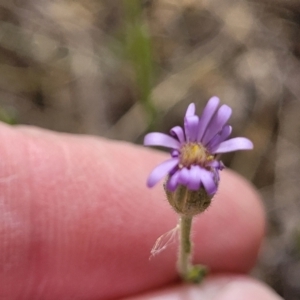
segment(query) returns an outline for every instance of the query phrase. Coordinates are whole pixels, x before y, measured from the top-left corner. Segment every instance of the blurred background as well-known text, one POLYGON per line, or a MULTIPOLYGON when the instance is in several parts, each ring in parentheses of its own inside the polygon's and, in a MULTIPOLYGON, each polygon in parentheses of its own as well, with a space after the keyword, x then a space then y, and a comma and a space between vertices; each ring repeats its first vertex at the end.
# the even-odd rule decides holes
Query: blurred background
POLYGON ((253 182, 262 194, 266 208, 268 220, 268 233, 261 252, 259 263, 253 272, 254 277, 261 278, 287 300, 300 299, 300 186, 299 181, 300 159, 300 0, 98 0, 0 0, 0 121, 12 124, 30 124, 58 131, 97 135, 139 143, 146 131, 153 130, 167 132, 172 126, 181 124, 188 103, 195 102, 199 113, 211 95, 218 95, 222 102, 234 108, 231 123, 234 127, 233 136, 245 136, 254 141, 255 151, 233 153, 223 156, 224 163, 253 182))

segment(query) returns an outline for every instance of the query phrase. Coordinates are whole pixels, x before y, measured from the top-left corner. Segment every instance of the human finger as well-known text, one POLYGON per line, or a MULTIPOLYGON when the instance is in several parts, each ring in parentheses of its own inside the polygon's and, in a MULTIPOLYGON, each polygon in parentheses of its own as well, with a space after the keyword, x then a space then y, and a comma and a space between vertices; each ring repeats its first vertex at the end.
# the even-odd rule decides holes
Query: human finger
MULTIPOLYGON (((162 188, 147 189, 145 183, 148 173, 157 163, 165 158, 163 153, 120 142, 114 142, 98 138, 53 133, 48 131, 23 127, 16 129, 1 124, 0 135, 2 143, 0 150, 1 163, 0 174, 1 227, 0 262, 0 281, 3 285, 0 289, 0 295, 8 295, 8 299, 19 299, 19 295, 28 295, 23 299, 65 299, 73 295, 83 299, 103 299, 119 297, 164 285, 176 280, 177 275, 175 268, 176 250, 171 249, 149 261, 149 251, 157 237, 176 225, 177 217, 168 205, 162 188)), ((231 172, 223 172, 219 191, 214 200, 211 208, 197 219, 194 228, 195 260, 208 265, 214 271, 224 271, 245 272, 253 265, 263 233, 264 225, 263 211, 257 195, 251 186, 242 178, 231 172)))
POLYGON ((280 300, 282 298, 264 284, 251 278, 244 276, 221 275, 217 276, 212 276, 200 285, 187 285, 185 284, 175 285, 153 292, 144 293, 138 296, 130 297, 123 300, 192 300, 212 300, 210 299, 219 300, 241 300, 239 299, 248 300, 280 300))

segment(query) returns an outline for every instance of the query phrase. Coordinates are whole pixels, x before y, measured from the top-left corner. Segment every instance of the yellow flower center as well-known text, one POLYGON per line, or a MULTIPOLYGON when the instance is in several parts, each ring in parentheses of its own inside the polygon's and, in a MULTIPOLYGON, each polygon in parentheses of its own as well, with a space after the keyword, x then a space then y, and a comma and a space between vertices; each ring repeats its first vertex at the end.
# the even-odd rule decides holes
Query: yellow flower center
POLYGON ((210 154, 206 148, 200 143, 189 143, 184 145, 183 145, 180 152, 180 162, 179 166, 182 167, 189 167, 192 165, 199 165, 203 167, 205 167, 206 164, 214 159, 214 156, 210 154))

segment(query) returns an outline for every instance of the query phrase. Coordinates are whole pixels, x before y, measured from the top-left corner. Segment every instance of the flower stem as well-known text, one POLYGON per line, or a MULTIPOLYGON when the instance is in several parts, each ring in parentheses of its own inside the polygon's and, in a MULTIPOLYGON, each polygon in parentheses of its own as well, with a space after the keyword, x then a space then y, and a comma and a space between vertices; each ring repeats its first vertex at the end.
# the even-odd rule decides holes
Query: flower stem
POLYGON ((181 215, 179 222, 179 233, 180 237, 179 241, 180 245, 179 249, 178 266, 178 271, 182 278, 184 280, 188 282, 199 283, 204 277, 207 273, 207 267, 200 265, 192 265, 191 260, 192 244, 190 240, 191 227, 192 223, 192 216, 181 215))
POLYGON ((182 278, 186 279, 188 277, 189 271, 191 267, 191 245, 190 236, 192 220, 192 217, 182 215, 180 218, 179 222, 180 226, 179 225, 180 237, 180 246, 179 251, 178 266, 178 270, 182 278))

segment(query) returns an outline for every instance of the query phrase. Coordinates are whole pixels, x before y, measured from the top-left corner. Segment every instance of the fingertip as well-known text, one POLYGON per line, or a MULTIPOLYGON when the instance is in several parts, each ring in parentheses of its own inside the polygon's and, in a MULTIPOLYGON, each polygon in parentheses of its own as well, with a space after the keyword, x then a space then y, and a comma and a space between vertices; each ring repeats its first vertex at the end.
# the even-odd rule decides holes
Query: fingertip
MULTIPOLYGON (((102 139, 53 133, 49 131, 19 126, 17 130, 7 125, 0 125, 0 136, 4 141, 0 150, 2 162, 6 167, 0 170, 0 177, 15 176, 12 182, 0 182, 0 188, 7 215, 17 216, 19 224, 11 218, 2 226, 9 247, 3 248, 7 257, 3 263, 3 267, 16 257, 20 260, 7 271, 0 274, 10 284, 9 291, 15 293, 14 284, 16 277, 20 280, 19 290, 25 287, 33 292, 35 287, 46 282, 43 292, 50 299, 67 296, 72 293, 108 298, 124 296, 172 282, 177 276, 175 268, 176 252, 173 247, 149 262, 150 249, 159 236, 176 226, 176 215, 168 205, 161 185, 147 190, 146 183, 147 176, 154 167, 166 159, 166 154, 126 143, 114 142, 102 139), (113 291, 110 282, 116 282, 113 291), (27 277, 30 269, 31 278, 27 277)), ((220 188, 210 209, 199 217, 193 228, 193 239, 195 246, 195 260, 210 266, 213 271, 231 271, 240 272, 247 271, 254 263, 263 233, 264 223, 263 211, 257 195, 253 188, 241 177, 229 171, 223 171, 220 188)))
POLYGON ((237 278, 229 282, 223 289, 216 297, 215 300, 241 300, 239 299, 248 300, 254 300, 252 299, 261 300, 284 300, 269 287, 265 284, 256 280, 245 277, 237 277, 237 278))
POLYGON ((124 299, 125 300, 179 300, 183 299, 188 300, 196 300, 200 299, 204 300, 208 300, 212 299, 217 300, 261 300, 282 300, 282 298, 278 295, 265 284, 254 279, 244 276, 219 275, 217 276, 212 276, 208 278, 200 285, 188 285, 186 284, 176 285, 153 292, 146 293, 141 295, 124 299))

